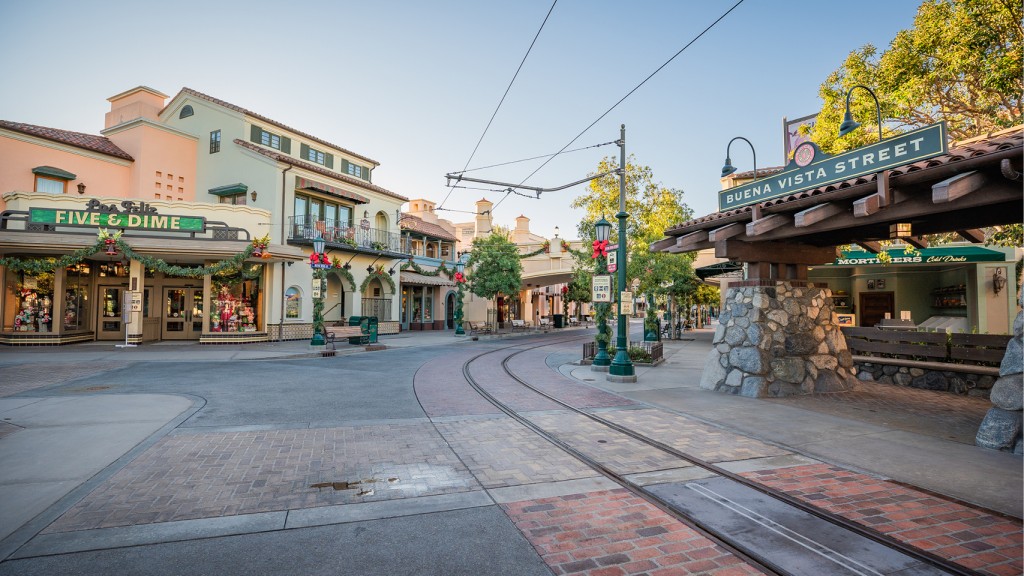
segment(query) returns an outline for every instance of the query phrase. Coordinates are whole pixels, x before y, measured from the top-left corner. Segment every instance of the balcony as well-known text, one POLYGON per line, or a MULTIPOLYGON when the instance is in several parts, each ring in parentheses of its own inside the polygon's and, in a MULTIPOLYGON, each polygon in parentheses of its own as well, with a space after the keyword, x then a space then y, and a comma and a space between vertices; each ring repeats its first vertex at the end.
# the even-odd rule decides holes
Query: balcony
POLYGON ((333 220, 320 220, 314 221, 305 217, 292 216, 288 220, 288 241, 301 244, 310 243, 319 235, 333 248, 409 254, 400 234, 378 229, 349 226, 347 222, 342 224, 333 220))

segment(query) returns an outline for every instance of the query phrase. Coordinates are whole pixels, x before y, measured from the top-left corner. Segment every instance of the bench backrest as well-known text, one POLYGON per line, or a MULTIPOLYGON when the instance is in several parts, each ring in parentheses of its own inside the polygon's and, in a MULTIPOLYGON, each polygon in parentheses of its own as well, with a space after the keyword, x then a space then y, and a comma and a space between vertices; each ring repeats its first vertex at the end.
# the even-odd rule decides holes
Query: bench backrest
POLYGON ((1011 336, 1005 335, 955 333, 951 335, 950 348, 950 355, 952 359, 967 363, 990 364, 998 365, 1002 360, 1011 336))
POLYGON ((844 327, 842 330, 851 353, 855 355, 875 356, 906 359, 920 359, 982 365, 989 364, 998 364, 1003 359, 1010 335, 1000 335, 953 333, 892 330, 864 327, 844 327))
POLYGON ((513 319, 511 324, 515 327, 525 327, 525 321, 521 319, 513 319))

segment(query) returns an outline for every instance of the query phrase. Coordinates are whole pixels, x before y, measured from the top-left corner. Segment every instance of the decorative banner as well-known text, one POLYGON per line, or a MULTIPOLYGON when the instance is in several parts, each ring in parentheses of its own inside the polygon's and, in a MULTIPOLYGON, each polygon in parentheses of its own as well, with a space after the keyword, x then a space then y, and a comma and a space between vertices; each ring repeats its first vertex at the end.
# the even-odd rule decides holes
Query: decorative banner
POLYGON ((945 121, 928 126, 835 156, 827 156, 812 142, 801 143, 794 151, 794 157, 783 172, 744 184, 719 192, 719 210, 723 211, 754 204, 780 197, 904 165, 943 154, 947 152, 947 138, 945 121))
POLYGON ((29 222, 72 227, 106 227, 122 229, 149 230, 160 230, 178 232, 205 232, 205 218, 201 217, 161 215, 149 213, 144 214, 136 213, 106 212, 83 210, 68 210, 48 208, 29 208, 29 222))
POLYGON ((605 303, 612 302, 612 276, 608 275, 594 275, 592 279, 592 302, 601 302, 605 303))

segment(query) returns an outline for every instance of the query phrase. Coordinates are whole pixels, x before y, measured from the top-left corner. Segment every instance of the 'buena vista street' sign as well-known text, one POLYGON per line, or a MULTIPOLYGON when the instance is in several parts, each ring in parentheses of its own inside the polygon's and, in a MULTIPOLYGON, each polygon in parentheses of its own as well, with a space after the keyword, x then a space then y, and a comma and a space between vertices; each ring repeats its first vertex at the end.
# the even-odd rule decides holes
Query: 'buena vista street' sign
POLYGON ((205 222, 204 217, 158 215, 156 208, 142 202, 124 201, 120 203, 121 209, 115 204, 106 205, 92 198, 87 204, 85 210, 69 210, 49 208, 29 208, 29 222, 74 227, 107 227, 123 229, 150 230, 159 230, 177 232, 205 232, 205 222))
POLYGON ((947 141, 945 122, 940 122, 835 156, 828 156, 811 142, 805 142, 795 149, 793 158, 782 172, 719 192, 719 210, 723 211, 766 201, 775 198, 882 171, 946 153, 947 141))

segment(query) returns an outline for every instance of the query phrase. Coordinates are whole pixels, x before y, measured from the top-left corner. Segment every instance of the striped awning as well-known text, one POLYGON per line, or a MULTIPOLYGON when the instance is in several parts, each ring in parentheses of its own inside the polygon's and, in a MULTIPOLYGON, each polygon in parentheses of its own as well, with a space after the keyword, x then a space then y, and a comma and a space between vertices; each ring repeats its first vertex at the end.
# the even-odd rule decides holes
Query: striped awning
POLYGON ((402 284, 433 286, 455 286, 454 282, 442 276, 428 276, 408 271, 401 271, 400 280, 402 284))
POLYGON ((296 188, 315 191, 335 196, 349 200, 359 204, 364 204, 369 203, 369 199, 356 193, 301 177, 296 177, 296 188))

